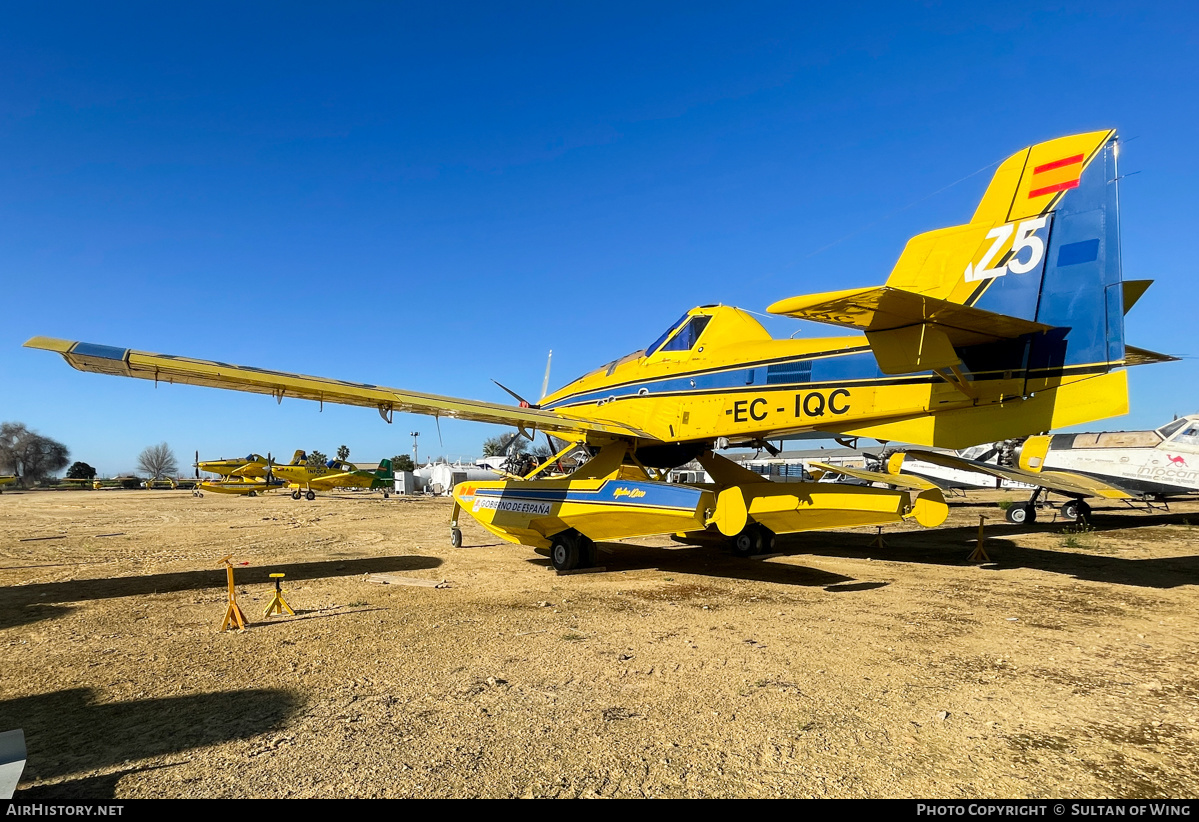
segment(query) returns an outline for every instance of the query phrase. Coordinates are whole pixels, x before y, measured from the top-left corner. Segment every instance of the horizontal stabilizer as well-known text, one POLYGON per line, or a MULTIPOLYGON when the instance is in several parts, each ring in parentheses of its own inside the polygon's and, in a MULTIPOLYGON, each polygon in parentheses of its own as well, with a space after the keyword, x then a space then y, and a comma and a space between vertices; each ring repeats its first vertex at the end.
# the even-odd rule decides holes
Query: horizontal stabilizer
POLYGON ((940 331, 952 346, 961 347, 1007 339, 1014 339, 1026 334, 1050 330, 1051 326, 1032 321, 1004 315, 887 286, 865 289, 855 289, 789 298, 775 303, 767 309, 771 313, 846 327, 868 332, 886 332, 910 326, 929 325, 940 331))
POLYGON ((1126 345, 1125 350, 1125 364, 1131 366, 1167 362, 1179 361, 1180 358, 1136 347, 1130 345, 1126 345))
POLYGON ((1008 480, 1041 487, 1069 496, 1098 497, 1109 499, 1130 499, 1131 495, 1118 488, 1095 478, 1071 472, 1044 470, 1035 473, 1017 468, 1011 468, 941 453, 919 450, 906 451, 907 458, 965 471, 973 471, 1008 480))

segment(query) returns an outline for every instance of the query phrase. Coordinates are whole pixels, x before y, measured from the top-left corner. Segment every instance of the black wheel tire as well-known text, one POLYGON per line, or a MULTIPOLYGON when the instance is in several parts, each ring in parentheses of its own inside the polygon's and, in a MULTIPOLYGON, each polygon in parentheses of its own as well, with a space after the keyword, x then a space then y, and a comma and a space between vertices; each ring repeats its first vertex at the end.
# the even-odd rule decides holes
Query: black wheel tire
POLYGON ((248 495, 251 497, 255 497, 257 496, 257 492, 253 490, 251 490, 248 495))
POLYGON ((451 538, 450 542, 452 547, 459 548, 462 546, 462 532, 457 528, 453 528, 451 531, 451 538))
POLYGON ((1079 501, 1075 500, 1069 500, 1061 506, 1061 513, 1064 518, 1070 520, 1077 520, 1079 512, 1079 501))
POLYGON ((314 492, 310 490, 305 494, 305 498, 309 501, 315 500, 316 496, 314 492))
POLYGON ((1081 522, 1085 523, 1089 521, 1092 511, 1091 507, 1085 501, 1079 500, 1077 504, 1076 522, 1081 522))
POLYGON ((748 523, 732 540, 732 550, 735 555, 741 557, 748 557, 762 552, 763 539, 762 530, 756 523, 748 523))
POLYGON ((1010 522, 1014 524, 1020 525, 1024 524, 1031 519, 1029 515, 1030 509, 1028 505, 1023 503, 1011 505, 1005 513, 1005 518, 1010 522))
POLYGON ((577 538, 571 532, 564 532, 553 537, 550 551, 551 561, 555 569, 559 571, 568 571, 573 570, 579 566, 581 552, 577 538))
POLYGON ((389 491, 384 491, 383 494, 384 499, 388 499, 390 495, 389 491))
POLYGON ((301 499, 302 493, 297 490, 292 492, 291 496, 293 500, 297 500, 301 499))
POLYGON ((577 541, 579 546, 580 554, 579 567, 584 568, 595 568, 598 564, 598 552, 596 544, 586 536, 580 535, 577 541))

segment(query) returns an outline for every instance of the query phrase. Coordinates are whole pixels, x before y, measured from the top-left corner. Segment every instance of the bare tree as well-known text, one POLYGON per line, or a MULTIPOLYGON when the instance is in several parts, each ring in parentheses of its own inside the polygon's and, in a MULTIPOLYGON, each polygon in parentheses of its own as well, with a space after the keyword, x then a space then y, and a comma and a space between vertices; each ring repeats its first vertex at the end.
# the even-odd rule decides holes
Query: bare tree
POLYGON ((69 452, 65 445, 28 429, 22 422, 0 423, 0 473, 13 473, 23 485, 37 482, 67 466, 69 461, 69 452))
POLYGON ((145 473, 152 479, 161 479, 178 472, 178 464, 175 456, 166 442, 148 447, 141 452, 138 458, 138 468, 145 473))

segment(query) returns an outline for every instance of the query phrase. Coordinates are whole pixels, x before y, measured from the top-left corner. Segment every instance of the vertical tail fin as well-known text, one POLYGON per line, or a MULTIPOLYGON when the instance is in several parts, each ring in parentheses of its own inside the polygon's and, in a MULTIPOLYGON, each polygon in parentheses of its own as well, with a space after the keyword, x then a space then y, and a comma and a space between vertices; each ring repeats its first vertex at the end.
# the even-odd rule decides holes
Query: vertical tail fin
POLYGON ((1059 329, 1033 345, 1029 355, 1029 369, 1068 365, 1119 365, 1124 358, 1122 274, 1120 260, 1115 131, 1108 130, 1064 137, 1034 145, 1011 156, 1000 165, 969 224, 921 234, 909 241, 886 286, 1037 323, 1059 329))

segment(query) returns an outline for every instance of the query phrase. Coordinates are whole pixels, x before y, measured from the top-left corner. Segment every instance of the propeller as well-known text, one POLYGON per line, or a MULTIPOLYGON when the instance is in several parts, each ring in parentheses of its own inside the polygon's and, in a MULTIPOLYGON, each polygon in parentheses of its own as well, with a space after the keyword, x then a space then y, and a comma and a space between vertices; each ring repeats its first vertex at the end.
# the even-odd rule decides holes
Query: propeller
POLYGON ((538 409, 540 406, 529 401, 523 397, 496 380, 492 379, 491 381, 510 395, 517 400, 522 408, 527 408, 538 409))
POLYGON ((264 478, 268 486, 274 482, 273 465, 273 459, 270 451, 268 451, 265 473, 264 478))

